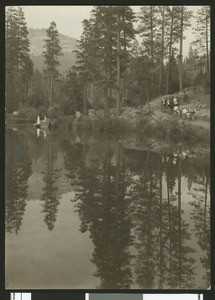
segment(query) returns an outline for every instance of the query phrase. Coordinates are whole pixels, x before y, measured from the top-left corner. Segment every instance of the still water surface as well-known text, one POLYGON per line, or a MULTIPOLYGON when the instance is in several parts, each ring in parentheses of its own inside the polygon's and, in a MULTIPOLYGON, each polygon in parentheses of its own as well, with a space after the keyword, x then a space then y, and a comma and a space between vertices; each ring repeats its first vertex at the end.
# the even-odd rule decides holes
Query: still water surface
POLYGON ((97 288, 108 289, 163 289, 207 289, 210 284, 210 178, 208 149, 201 146, 167 145, 163 146, 155 141, 144 141, 134 137, 117 139, 112 137, 82 137, 69 133, 56 131, 44 136, 41 131, 39 138, 34 131, 23 129, 16 130, 8 129, 6 135, 6 287, 12 289, 93 289, 97 288))

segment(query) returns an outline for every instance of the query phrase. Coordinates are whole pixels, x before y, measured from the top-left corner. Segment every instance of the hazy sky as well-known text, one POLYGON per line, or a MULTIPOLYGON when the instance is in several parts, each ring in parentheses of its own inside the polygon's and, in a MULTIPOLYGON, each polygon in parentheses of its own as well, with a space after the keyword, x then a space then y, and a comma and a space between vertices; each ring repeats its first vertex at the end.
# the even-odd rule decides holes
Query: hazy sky
MULTIPOLYGON (((79 39, 82 32, 82 22, 84 18, 89 18, 91 9, 92 10, 93 6, 82 5, 78 6, 73 5, 69 6, 22 6, 24 11, 28 27, 37 28, 48 28, 51 21, 55 21, 59 32, 66 35, 79 39)), ((193 33, 190 27, 189 30, 185 32, 186 39, 184 41, 184 54, 188 53, 190 43, 193 39, 193 33)), ((136 13, 140 10, 140 6, 131 6, 136 13)), ((190 8, 196 12, 201 6, 190 6, 190 8)), ((192 18, 192 27, 195 27, 195 20, 196 19, 192 18)))

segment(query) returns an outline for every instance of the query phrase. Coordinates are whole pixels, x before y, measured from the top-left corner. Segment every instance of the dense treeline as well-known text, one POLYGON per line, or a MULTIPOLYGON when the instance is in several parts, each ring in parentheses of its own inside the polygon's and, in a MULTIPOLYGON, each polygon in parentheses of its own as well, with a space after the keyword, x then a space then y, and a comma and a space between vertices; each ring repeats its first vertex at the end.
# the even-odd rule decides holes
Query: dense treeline
POLYGON ((74 67, 64 74, 60 74, 58 70, 59 64, 59 57, 62 53, 57 26, 53 20, 47 30, 47 36, 44 42, 44 73, 33 69, 33 64, 29 56, 29 47, 28 32, 24 14, 21 8, 10 7, 6 12, 6 108, 9 113, 27 106, 37 109, 41 107, 48 108, 58 107, 62 114, 73 114, 77 109, 86 114, 89 107, 98 108, 103 108, 107 117, 111 108, 116 106, 118 115, 120 115, 122 106, 132 106, 143 105, 156 96, 177 92, 182 92, 184 88, 199 85, 204 85, 207 93, 209 91, 210 81, 210 7, 204 6, 194 14, 187 6, 141 6, 139 12, 135 14, 131 6, 96 6, 92 9, 89 19, 83 20, 83 31, 76 51, 76 63, 74 67), (187 57, 183 53, 183 42, 186 37, 185 33, 188 28, 193 31, 194 38, 187 57), (196 18, 197 27, 191 28, 191 18, 196 18))

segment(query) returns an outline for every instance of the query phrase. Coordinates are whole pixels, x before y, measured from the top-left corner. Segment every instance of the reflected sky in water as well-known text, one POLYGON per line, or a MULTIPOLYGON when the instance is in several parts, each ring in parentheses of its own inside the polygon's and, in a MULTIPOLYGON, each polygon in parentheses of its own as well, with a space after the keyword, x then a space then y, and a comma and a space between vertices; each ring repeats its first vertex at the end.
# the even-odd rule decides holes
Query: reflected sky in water
POLYGON ((130 289, 134 288, 149 289, 207 289, 210 284, 210 177, 208 148, 197 145, 164 145, 159 141, 146 141, 133 137, 118 139, 112 136, 89 137, 77 136, 71 133, 56 131, 45 135, 41 131, 39 135, 30 130, 16 130, 9 129, 6 134, 6 287, 12 289, 20 288, 33 289, 130 289))

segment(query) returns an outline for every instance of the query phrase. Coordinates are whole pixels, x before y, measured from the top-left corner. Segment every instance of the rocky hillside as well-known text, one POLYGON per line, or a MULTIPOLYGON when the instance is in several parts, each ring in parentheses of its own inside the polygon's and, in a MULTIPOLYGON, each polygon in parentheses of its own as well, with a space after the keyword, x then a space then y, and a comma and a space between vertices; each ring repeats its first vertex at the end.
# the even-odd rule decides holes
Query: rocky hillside
MULTIPOLYGON (((29 28, 30 53, 31 58, 34 64, 34 67, 40 70, 42 70, 44 66, 44 59, 42 55, 42 53, 44 49, 44 40, 46 37, 46 29, 37 29, 29 28)), ((77 40, 68 36, 62 35, 64 34, 59 34, 60 40, 60 44, 62 48, 63 56, 59 58, 60 62, 59 71, 63 74, 68 68, 72 67, 75 63, 75 55, 73 52, 77 47, 77 40)))

